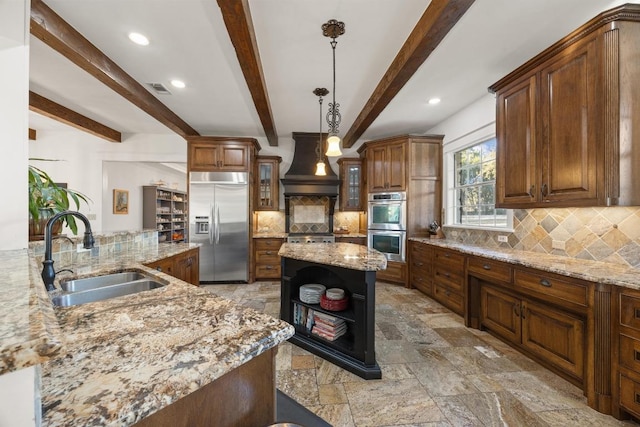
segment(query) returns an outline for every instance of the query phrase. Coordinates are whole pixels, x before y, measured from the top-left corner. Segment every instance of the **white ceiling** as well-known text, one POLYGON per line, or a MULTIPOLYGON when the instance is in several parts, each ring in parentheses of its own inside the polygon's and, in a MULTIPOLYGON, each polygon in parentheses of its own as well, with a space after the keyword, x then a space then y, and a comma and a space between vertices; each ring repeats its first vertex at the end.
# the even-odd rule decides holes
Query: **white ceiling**
MULTIPOLYGON (((173 95, 156 95, 159 100, 202 135, 250 136, 259 138, 263 146, 267 145, 262 127, 215 0, 45 0, 46 4, 140 83, 159 82, 171 89, 173 95), (136 46, 126 38, 130 30, 146 34, 151 43, 146 47, 136 46), (173 77, 185 80, 186 89, 175 89, 168 84, 173 77)), ((290 138, 293 131, 317 132, 319 128, 318 98, 311 92, 317 87, 332 89, 331 46, 319 27, 331 18, 345 22, 346 33, 338 38, 336 98, 342 114, 341 136, 349 129, 407 37, 430 2, 424 0, 249 0, 251 13, 275 126, 280 138, 290 138)), ((429 58, 364 134, 363 141, 403 133, 422 133, 487 93, 487 87, 542 50, 602 11, 626 2, 606 0, 477 0, 429 58), (431 107, 426 101, 433 96, 442 98, 441 104, 431 107)), ((124 133, 173 133, 33 36, 31 36, 30 90, 124 133)), ((35 113, 30 113, 30 128, 61 128, 35 113)))

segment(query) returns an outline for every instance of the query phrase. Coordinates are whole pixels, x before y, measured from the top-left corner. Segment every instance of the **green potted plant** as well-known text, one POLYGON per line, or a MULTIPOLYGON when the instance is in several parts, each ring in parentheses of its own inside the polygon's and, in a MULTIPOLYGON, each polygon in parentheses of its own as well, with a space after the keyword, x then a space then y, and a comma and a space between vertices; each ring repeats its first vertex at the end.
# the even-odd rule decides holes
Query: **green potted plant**
MULTIPOLYGON (((88 204, 89 198, 85 195, 77 191, 63 187, 55 183, 49 175, 43 170, 32 165, 29 165, 28 176, 29 198, 29 240, 42 240, 44 237, 45 226, 49 218, 57 213, 70 209, 72 201, 75 205, 75 209, 79 210, 81 200, 88 204)), ((73 234, 77 234, 77 226, 73 216, 69 215, 64 217, 62 221, 55 225, 53 229, 54 234, 59 234, 63 223, 70 228, 73 234)), ((45 160, 43 159, 30 159, 33 160, 45 160)))

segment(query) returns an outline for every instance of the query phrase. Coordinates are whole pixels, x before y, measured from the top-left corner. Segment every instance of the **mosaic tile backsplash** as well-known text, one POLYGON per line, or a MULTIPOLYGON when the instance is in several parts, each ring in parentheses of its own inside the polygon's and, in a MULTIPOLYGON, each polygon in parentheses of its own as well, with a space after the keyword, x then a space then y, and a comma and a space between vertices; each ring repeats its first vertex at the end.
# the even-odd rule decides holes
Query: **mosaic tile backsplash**
POLYGON ((480 245, 488 247, 503 247, 558 255, 581 259, 602 261, 640 268, 640 207, 603 207, 601 208, 581 208, 514 210, 514 232, 511 233, 444 227, 446 237, 463 243, 480 245), (507 235, 508 243, 498 242, 498 235, 507 235), (564 245, 564 249, 554 249, 554 241, 558 247, 564 245))
MULTIPOLYGON (((285 216, 284 211, 262 211, 256 212, 255 227, 255 232, 285 233, 285 216)), ((357 212, 335 212, 334 217, 334 228, 337 229, 344 226, 351 232, 357 233, 359 229, 360 214, 357 212)))
MULTIPOLYGON (((148 231, 130 232, 118 232, 103 234, 94 234, 95 243, 94 248, 89 251, 77 252, 77 245, 83 243, 83 236, 77 236, 72 237, 62 236, 54 239, 52 243, 52 257, 56 265, 56 269, 60 269, 72 264, 85 263, 90 262, 91 257, 114 257, 123 253, 134 252, 158 246, 158 235, 156 230, 149 230, 148 231)), ((35 241, 29 243, 29 248, 33 251, 35 259, 40 264, 44 258, 45 246, 44 241, 35 241)))

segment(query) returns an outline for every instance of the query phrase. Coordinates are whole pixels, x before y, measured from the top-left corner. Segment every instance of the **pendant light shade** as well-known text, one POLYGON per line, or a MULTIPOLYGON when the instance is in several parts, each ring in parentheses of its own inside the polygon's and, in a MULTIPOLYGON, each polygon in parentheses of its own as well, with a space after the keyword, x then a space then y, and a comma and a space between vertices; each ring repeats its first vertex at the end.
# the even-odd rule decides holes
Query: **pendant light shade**
POLYGON ((340 143, 341 139, 336 135, 332 135, 327 139, 328 147, 326 152, 325 155, 330 157, 341 156, 342 154, 341 150, 340 149, 340 143))
POLYGON ((320 160, 319 160, 316 165, 315 175, 318 176, 326 176, 326 170, 324 161, 320 160))

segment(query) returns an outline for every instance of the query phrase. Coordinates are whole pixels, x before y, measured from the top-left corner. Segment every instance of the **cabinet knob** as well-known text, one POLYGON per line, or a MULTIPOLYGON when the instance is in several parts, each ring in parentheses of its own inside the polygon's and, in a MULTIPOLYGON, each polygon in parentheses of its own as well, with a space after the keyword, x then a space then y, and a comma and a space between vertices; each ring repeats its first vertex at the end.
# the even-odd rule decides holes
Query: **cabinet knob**
POLYGON ((541 279, 540 282, 541 285, 546 287, 550 287, 552 286, 550 282, 549 281, 545 279, 541 279))
POLYGON ((272 270, 273 268, 273 266, 269 265, 268 264, 265 268, 268 270, 272 270))
POLYGON ((269 250, 270 251, 266 251, 265 254, 268 255, 272 255, 273 252, 269 250))
POLYGON ((491 266, 487 264, 484 264, 483 267, 484 270, 491 270, 491 266))
POLYGON ((543 198, 547 196, 548 192, 548 187, 546 183, 542 185, 541 190, 541 194, 543 198))

